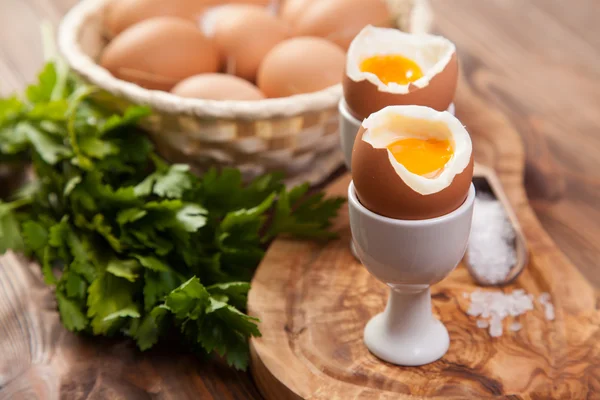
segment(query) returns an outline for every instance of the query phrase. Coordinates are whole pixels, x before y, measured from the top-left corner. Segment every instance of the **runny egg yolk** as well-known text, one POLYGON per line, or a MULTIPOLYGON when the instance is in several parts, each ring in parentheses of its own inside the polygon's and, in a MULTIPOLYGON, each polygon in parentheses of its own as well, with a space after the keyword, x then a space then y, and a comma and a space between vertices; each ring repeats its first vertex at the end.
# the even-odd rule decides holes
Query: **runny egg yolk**
POLYGON ((361 72, 367 72, 375 74, 385 85, 391 82, 404 85, 417 80, 423 76, 423 72, 417 63, 410 59, 400 55, 378 55, 363 60, 360 65, 361 72))
POLYGON ((388 150, 392 153, 397 162, 403 165, 408 171, 417 175, 429 177, 435 174, 443 168, 453 155, 453 148, 448 140, 408 138, 407 138, 398 140, 387 146, 388 150))

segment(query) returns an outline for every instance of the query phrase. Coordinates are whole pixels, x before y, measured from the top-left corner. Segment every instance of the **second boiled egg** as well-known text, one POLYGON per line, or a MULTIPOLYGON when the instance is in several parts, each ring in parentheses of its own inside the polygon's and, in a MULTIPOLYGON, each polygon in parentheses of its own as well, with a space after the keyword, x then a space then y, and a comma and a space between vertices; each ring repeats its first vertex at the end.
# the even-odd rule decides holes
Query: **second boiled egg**
POLYGON ((458 77, 458 64, 455 45, 444 37, 426 34, 410 34, 394 29, 366 26, 353 40, 348 51, 346 62, 346 71, 343 84, 345 101, 353 115, 361 120, 389 105, 419 105, 431 107, 439 111, 445 111, 452 102, 455 94, 458 77))

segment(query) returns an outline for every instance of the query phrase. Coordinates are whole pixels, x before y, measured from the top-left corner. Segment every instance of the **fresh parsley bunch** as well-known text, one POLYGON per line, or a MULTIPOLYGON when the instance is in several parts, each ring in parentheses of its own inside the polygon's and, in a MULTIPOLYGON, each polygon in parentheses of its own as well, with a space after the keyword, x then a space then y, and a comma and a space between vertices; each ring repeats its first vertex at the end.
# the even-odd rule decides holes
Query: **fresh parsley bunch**
POLYGON ((265 175, 244 186, 239 170, 210 171, 200 178, 190 173, 186 165, 169 165, 154 152, 152 143, 135 125, 150 112, 144 107, 129 108, 123 115, 116 115, 95 103, 91 97, 97 90, 78 81, 59 60, 46 64, 36 84, 27 88, 25 98, 9 97, 0 100, 0 153, 3 159, 24 159, 33 163, 34 178, 17 192, 11 202, 0 203, 0 251, 22 251, 36 259, 41 266, 46 283, 53 286, 62 322, 68 330, 96 335, 124 334, 134 339, 141 350, 150 348, 166 335, 176 332, 195 347, 224 356, 229 364, 241 369, 248 365, 247 338, 259 335, 258 320, 244 313, 251 276, 264 254, 265 244, 281 233, 305 238, 326 239, 334 236, 328 229, 343 200, 339 198, 325 199, 322 194, 307 195, 308 184, 287 191, 278 174, 265 175))

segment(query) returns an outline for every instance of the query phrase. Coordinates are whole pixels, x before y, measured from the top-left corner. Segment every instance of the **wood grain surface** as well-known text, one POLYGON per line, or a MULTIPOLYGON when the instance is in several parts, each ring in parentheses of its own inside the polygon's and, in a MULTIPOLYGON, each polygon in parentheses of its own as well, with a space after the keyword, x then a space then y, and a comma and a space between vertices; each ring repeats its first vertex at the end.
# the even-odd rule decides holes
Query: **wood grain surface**
MULTIPOLYGON (((527 152, 526 189, 537 216, 559 247, 589 280, 600 288, 600 207, 600 157, 595 153, 599 150, 600 101, 600 2, 593 0, 566 2, 562 0, 432 0, 438 31, 455 41, 459 49, 463 72, 486 107, 500 110, 521 135, 527 152)), ((183 352, 168 346, 151 353, 137 353, 129 343, 106 341, 94 346, 95 341, 74 336, 58 325, 50 292, 42 285, 37 269, 12 260, 0 263, 0 399, 37 398, 75 398, 186 398, 245 399, 260 398, 247 374, 234 373, 217 362, 201 362, 191 357, 174 357, 183 352), (70 368, 70 360, 79 361, 70 368)), ((42 19, 57 23, 61 17, 77 0, 0 0, 0 94, 4 95, 21 89, 34 78, 42 63, 42 50, 38 30, 42 19)), ((468 126, 476 120, 477 115, 460 115, 468 126)))
MULTIPOLYGON (((504 290, 523 289, 536 297, 545 292, 550 293, 556 312, 556 319, 548 322, 540 305, 517 319, 505 321, 505 331, 503 337, 491 338, 487 330, 478 328, 474 318, 465 315, 470 303, 463 295, 479 288, 462 264, 445 279, 431 288, 434 312, 446 326, 450 335, 450 350, 440 360, 421 367, 398 367, 378 359, 369 352, 363 342, 363 329, 369 319, 384 309, 389 287, 373 277, 350 252, 349 243, 351 236, 346 206, 335 225, 342 238, 324 245, 280 239, 272 244, 254 277, 248 303, 249 312, 261 320, 263 337, 251 339, 253 374, 261 392, 269 400, 284 400, 302 398, 318 400, 351 399, 407 400, 415 399, 468 399, 508 398, 519 399, 591 399, 600 397, 600 311, 597 294, 593 287, 562 253, 543 229, 529 205, 523 185, 524 151, 519 135, 502 114, 491 108, 470 89, 471 83, 467 77, 460 83, 456 101, 459 119, 463 117, 473 140, 476 161, 494 169, 529 242, 530 261, 518 279, 504 290), (519 332, 509 332, 508 325, 515 320, 524 326, 519 332)), ((326 188, 330 195, 346 195, 351 177, 347 174, 326 188)))

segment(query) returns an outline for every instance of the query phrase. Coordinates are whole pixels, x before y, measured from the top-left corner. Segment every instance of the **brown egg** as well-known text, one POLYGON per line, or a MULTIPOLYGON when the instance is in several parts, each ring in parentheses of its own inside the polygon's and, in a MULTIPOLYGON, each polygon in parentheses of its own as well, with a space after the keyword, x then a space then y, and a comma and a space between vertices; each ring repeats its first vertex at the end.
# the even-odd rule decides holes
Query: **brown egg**
POLYGON ((281 7, 279 14, 282 19, 292 24, 299 16, 299 15, 315 2, 318 0, 286 0, 281 7))
POLYGON ((216 6, 232 4, 242 4, 259 6, 263 8, 266 8, 272 4, 277 2, 279 0, 204 0, 211 2, 211 6, 216 6))
POLYGON ((265 7, 269 6, 274 3, 274 0, 225 0, 225 3, 231 3, 236 4, 234 3, 256 5, 258 6, 265 7))
POLYGON ((113 29, 113 22, 115 18, 115 11, 121 3, 119 0, 108 0, 105 4, 102 11, 103 31, 106 35, 110 37, 114 36, 113 29))
MULTIPOLYGON (((428 219, 441 216, 453 211, 462 205, 467 196, 473 173, 472 147, 470 137, 460 122, 448 112, 441 113, 427 107, 417 106, 392 106, 372 115, 364 121, 356 137, 352 155, 352 176, 359 200, 368 209, 378 214, 395 219, 410 220, 428 219), (412 172, 408 168, 414 168, 413 164, 400 164, 389 148, 400 139, 413 141, 428 140, 447 140, 453 148, 451 158, 437 172, 427 175, 422 175, 412 172)), ((417 154, 411 163, 423 164, 435 160, 439 154, 432 150, 430 154, 421 152, 417 154)), ((412 148, 406 147, 407 151, 420 151, 418 147, 412 148)))
POLYGON ((300 37, 286 40, 278 45, 269 52, 263 61, 258 72, 257 83, 260 90, 268 97, 285 97, 298 94, 315 92, 340 83, 344 68, 345 56, 341 48, 324 39, 313 37, 300 37))
MULTIPOLYGON (((389 105, 424 105, 440 111, 446 110, 452 102, 455 94, 458 78, 458 62, 454 44, 443 37, 431 35, 412 35, 393 29, 366 27, 353 41, 347 54, 346 69, 343 84, 345 100, 352 114, 360 120, 389 105), (402 57, 408 63, 415 63, 422 74, 422 78, 407 83, 387 82, 372 72, 362 70, 364 60, 374 57, 402 57)), ((389 74, 389 70, 399 71, 402 69, 392 65, 378 65, 382 72, 389 74)))
POLYGON ((255 80, 260 63, 269 51, 276 45, 288 37, 290 33, 289 28, 280 20, 262 7, 250 5, 229 5, 216 10, 214 17, 214 28, 212 36, 218 48, 225 58, 226 72, 230 73, 251 81, 255 80))
POLYGON ((295 36, 317 36, 325 38, 347 49, 354 37, 367 25, 371 25, 389 27, 393 26, 393 21, 385 0, 317 0, 309 3, 295 18, 291 17, 295 36))
POLYGON ((182 97, 206 99, 219 100, 260 100, 265 98, 258 88, 249 82, 241 78, 232 75, 215 73, 213 74, 203 74, 190 77, 180 82, 172 89, 172 93, 182 97))
POLYGON ((113 0, 106 9, 105 16, 105 22, 106 30, 113 36, 118 34, 133 25, 140 22, 154 17, 169 16, 187 19, 191 21, 195 21, 211 2, 211 0, 113 0))
POLYGON ((146 88, 168 91, 178 82, 190 76, 202 73, 217 72, 219 65, 219 56, 212 42, 201 33, 192 22, 173 17, 157 17, 136 24, 115 37, 104 50, 99 63, 111 72, 115 77, 135 83, 146 88))

